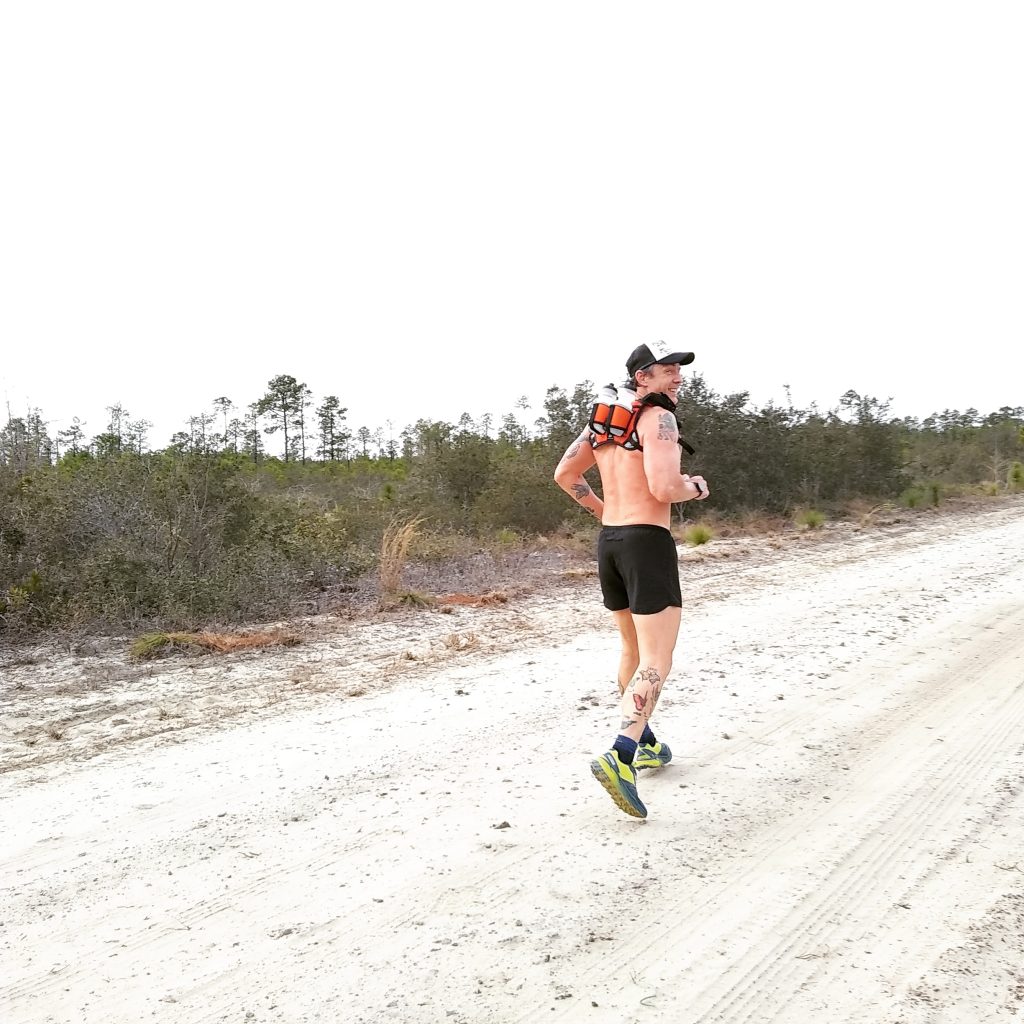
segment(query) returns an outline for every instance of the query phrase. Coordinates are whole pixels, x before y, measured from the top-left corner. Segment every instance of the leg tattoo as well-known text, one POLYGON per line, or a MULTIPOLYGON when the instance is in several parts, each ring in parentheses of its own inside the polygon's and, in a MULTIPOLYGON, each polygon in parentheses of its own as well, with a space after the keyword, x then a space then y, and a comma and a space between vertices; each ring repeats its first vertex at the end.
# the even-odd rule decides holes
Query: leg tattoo
POLYGON ((659 673, 654 668, 644 668, 639 671, 627 688, 622 701, 622 718, 619 731, 624 731, 634 725, 649 721, 661 692, 663 681, 659 673))

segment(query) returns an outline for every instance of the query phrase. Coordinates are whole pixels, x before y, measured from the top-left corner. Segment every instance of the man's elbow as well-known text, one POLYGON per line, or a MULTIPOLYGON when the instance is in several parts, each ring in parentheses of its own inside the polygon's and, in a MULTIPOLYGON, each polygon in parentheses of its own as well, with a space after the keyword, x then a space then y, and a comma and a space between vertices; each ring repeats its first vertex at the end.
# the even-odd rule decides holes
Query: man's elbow
POLYGON ((566 491, 570 491, 572 482, 576 475, 566 470, 563 466, 559 465, 556 469, 554 475, 554 480, 559 487, 566 491))
POLYGON ((679 492, 678 481, 667 479, 659 479, 657 478, 649 482, 650 492, 657 502, 670 503, 681 501, 682 497, 679 492))

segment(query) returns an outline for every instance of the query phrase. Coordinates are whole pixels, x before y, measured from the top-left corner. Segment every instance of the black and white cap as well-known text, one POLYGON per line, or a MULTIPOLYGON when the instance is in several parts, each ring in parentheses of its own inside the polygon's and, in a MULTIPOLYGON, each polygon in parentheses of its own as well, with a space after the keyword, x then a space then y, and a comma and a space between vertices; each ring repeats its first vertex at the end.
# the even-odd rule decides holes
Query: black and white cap
POLYGON ((671 365, 675 364, 686 365, 694 361, 695 353, 688 352, 671 351, 671 347, 663 341, 655 342, 653 349, 644 343, 634 349, 626 361, 626 367, 630 378, 634 377, 636 372, 647 368, 655 364, 671 365))

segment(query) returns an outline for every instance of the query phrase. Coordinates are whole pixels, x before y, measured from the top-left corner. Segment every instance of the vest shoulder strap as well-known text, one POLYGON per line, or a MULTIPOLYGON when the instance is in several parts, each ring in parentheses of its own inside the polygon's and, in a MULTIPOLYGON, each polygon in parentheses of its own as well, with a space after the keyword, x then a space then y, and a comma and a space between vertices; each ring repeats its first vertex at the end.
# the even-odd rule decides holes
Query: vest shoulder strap
MULTIPOLYGON (((656 406, 674 413, 676 405, 664 393, 651 393, 640 399, 633 401, 629 412, 624 406, 599 399, 592 408, 589 422, 591 448, 596 449, 607 444, 614 444, 628 451, 643 451, 638 434, 638 422, 643 409, 649 406, 656 406)), ((680 436, 677 443, 692 456, 696 450, 680 436)))

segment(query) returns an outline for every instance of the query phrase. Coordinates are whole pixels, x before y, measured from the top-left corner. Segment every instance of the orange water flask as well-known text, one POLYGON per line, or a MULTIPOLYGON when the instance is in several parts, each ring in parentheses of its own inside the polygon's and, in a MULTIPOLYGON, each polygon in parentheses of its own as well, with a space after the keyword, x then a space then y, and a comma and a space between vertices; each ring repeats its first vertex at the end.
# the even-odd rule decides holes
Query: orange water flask
POLYGON ((613 437, 621 437, 626 433, 632 416, 632 409, 635 393, 626 388, 618 389, 613 383, 603 387, 599 392, 591 414, 590 429, 597 434, 607 434, 613 437))
POLYGON ((597 434, 604 434, 610 432, 613 405, 617 400, 617 390, 613 384, 609 384, 600 389, 594 406, 592 410, 589 426, 592 431, 597 434))

